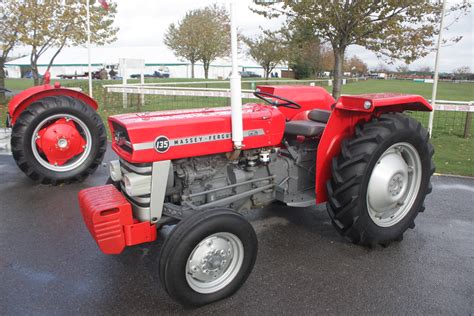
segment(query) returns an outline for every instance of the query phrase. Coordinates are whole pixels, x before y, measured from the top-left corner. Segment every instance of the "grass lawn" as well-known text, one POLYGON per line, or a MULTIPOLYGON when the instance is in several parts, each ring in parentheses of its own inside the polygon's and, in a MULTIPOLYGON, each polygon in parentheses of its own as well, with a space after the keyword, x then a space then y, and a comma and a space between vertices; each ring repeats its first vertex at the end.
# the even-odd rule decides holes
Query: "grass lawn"
MULTIPOLYGON (((431 99, 432 89, 432 84, 416 82, 409 80, 368 80, 348 84, 343 86, 342 91, 343 94, 359 94, 381 92, 395 92, 421 95, 427 99, 431 99)), ((474 101, 474 83, 456 83, 439 81, 438 85, 437 100, 466 101, 474 101)))
MULTIPOLYGON (((434 159, 439 173, 455 174, 469 176, 474 176, 474 137, 463 138, 466 114, 461 112, 437 112, 435 116, 432 142, 436 150, 434 159)), ((137 95, 129 95, 128 106, 125 110, 122 105, 122 95, 115 93, 106 93, 102 85, 107 84, 121 84, 119 80, 109 80, 107 81, 94 81, 94 96, 100 105, 99 113, 104 120, 110 115, 138 111, 150 111, 186 108, 194 108, 224 106, 229 105, 229 99, 225 98, 191 97, 161 96, 147 95, 145 105, 141 106, 137 95)), ((431 92, 432 84, 420 83, 407 80, 369 80, 365 81, 352 82, 342 87, 342 94, 357 94, 383 92, 396 92, 422 95, 427 99, 431 98, 431 92)), ((474 83, 465 83, 439 82, 437 100, 468 101, 474 101, 474 83)), ((32 86, 32 80, 24 79, 7 79, 6 84, 8 89, 19 91, 32 86)), ((193 81, 212 81, 214 80, 184 79, 173 79, 146 79, 146 83, 169 83, 174 82, 179 83, 193 81)), ((60 80, 63 86, 79 87, 86 91, 88 85, 87 80, 60 80)), ((428 120, 428 112, 413 112, 412 115, 426 127, 428 120)), ((204 83, 191 86, 196 87, 229 88, 229 83, 219 83, 204 83)), ((0 127, 4 122, 6 110, 5 105, 0 105, 0 127)), ((242 89, 252 89, 251 82, 256 79, 246 79, 242 85, 242 89)), ((474 119, 471 125, 471 136, 474 131, 474 119)), ((130 83, 138 83, 138 80, 129 80, 130 83)), ((323 86, 330 91, 332 87, 323 86)), ((244 100, 244 102, 252 102, 255 100, 244 100)), ((259 84, 263 84, 262 80, 259 84)))

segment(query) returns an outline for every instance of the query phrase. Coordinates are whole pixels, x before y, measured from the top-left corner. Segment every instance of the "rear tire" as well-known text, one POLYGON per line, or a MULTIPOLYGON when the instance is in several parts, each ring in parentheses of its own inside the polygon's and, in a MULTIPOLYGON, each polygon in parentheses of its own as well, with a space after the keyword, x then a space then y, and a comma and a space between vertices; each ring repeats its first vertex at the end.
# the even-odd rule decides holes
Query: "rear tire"
POLYGON ((327 184, 329 198, 327 208, 333 224, 340 233, 353 243, 371 246, 378 244, 385 246, 394 241, 402 240, 404 232, 409 228, 413 228, 416 215, 424 210, 424 201, 427 194, 431 192, 430 179, 435 170, 432 158, 434 150, 429 141, 428 132, 414 119, 400 113, 385 114, 366 123, 359 124, 352 139, 344 140, 341 145, 341 154, 332 160, 332 178, 327 184))
MULTIPOLYGON (((55 185, 81 181, 94 172, 102 161, 106 150, 107 142, 105 127, 99 115, 91 107, 80 100, 66 96, 51 96, 39 100, 33 103, 22 112, 13 127, 11 140, 12 154, 19 168, 30 178, 38 183, 55 185), (65 163, 60 165, 50 162, 42 151, 38 147, 35 141, 42 128, 46 129, 58 120, 72 121, 77 132, 85 141, 84 149, 65 163)), ((61 139, 63 143, 57 144, 67 146, 71 143, 61 139)))
POLYGON ((175 300, 184 306, 201 306, 222 299, 231 295, 241 287, 253 269, 256 258, 258 244, 256 235, 250 223, 240 214, 228 209, 216 209, 203 212, 198 212, 180 221, 170 234, 163 245, 159 265, 160 278, 167 293, 175 300))

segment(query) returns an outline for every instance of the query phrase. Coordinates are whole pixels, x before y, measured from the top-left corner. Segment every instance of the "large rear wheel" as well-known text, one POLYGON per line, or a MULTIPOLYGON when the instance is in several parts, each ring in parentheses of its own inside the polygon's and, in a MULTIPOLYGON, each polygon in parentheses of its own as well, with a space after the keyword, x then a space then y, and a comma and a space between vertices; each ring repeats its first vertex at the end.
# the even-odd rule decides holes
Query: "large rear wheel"
POLYGON ((102 161, 106 148, 106 133, 104 125, 98 114, 89 106, 80 100, 65 96, 53 96, 41 99, 33 103, 21 113, 12 130, 11 144, 13 157, 20 168, 26 175, 35 181, 45 184, 56 184, 80 181, 93 172, 102 161))
POLYGON ((332 178, 327 184, 329 199, 327 209, 334 225, 340 233, 354 243, 372 246, 377 244, 386 245, 395 240, 401 240, 405 231, 409 228, 413 228, 415 217, 424 210, 424 199, 431 190, 430 179, 435 169, 432 159, 434 151, 427 132, 418 121, 403 114, 385 114, 367 123, 358 125, 354 138, 342 142, 340 155, 332 160, 332 178))

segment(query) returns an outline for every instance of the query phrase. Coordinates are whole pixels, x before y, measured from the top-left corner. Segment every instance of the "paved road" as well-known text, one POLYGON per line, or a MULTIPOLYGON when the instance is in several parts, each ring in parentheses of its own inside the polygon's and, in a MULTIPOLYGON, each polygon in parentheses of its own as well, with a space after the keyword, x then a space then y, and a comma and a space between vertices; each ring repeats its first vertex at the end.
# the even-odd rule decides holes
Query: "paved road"
POLYGON ((426 202, 427 210, 417 218, 416 228, 406 233, 404 241, 385 248, 370 250, 349 244, 337 234, 331 225, 323 207, 304 209, 287 209, 275 207, 247 214, 257 230, 259 241, 259 253, 255 268, 247 283, 232 298, 195 310, 184 310, 168 298, 157 280, 155 259, 160 245, 133 248, 118 256, 107 256, 100 253, 82 222, 75 196, 80 189, 104 183, 106 176, 106 168, 102 168, 82 184, 54 187, 33 185, 15 166, 10 156, 0 155, 0 314, 13 315, 36 314, 173 314, 177 313, 282 314, 448 314, 469 315, 474 313, 474 180, 445 177, 433 177, 434 190, 426 202))

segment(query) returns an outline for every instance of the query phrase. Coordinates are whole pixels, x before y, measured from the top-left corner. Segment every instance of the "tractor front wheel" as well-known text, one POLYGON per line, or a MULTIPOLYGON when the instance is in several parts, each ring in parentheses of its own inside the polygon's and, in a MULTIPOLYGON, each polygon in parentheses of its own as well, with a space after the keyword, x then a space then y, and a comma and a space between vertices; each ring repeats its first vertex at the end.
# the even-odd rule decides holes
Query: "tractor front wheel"
POLYGON ((401 240, 405 231, 409 228, 413 228, 415 217, 424 210, 424 199, 431 190, 430 178, 435 169, 432 159, 434 148, 429 142, 429 135, 419 122, 403 114, 402 113, 384 114, 379 118, 375 118, 369 122, 358 125, 354 137, 341 143, 341 154, 332 160, 332 178, 327 184, 329 198, 327 209, 334 225, 341 234, 354 243, 372 246, 379 244, 384 246, 395 240, 401 240))
POLYGON ((206 304, 222 299, 231 295, 241 287, 251 272, 256 259, 257 249, 257 237, 250 223, 240 214, 228 209, 216 209, 203 212, 198 212, 184 219, 175 226, 163 245, 159 265, 160 278, 167 293, 174 299, 183 305, 190 306, 198 306, 206 304))
POLYGON ((95 170, 102 161, 106 148, 107 141, 105 127, 99 115, 89 106, 80 100, 65 96, 53 96, 41 99, 33 103, 22 112, 13 127, 11 140, 12 154, 17 164, 26 175, 35 181, 44 184, 56 184, 81 181, 95 170))

